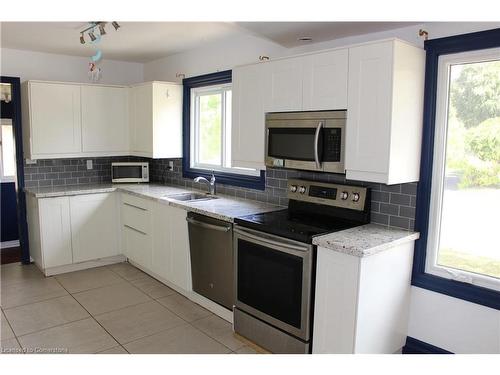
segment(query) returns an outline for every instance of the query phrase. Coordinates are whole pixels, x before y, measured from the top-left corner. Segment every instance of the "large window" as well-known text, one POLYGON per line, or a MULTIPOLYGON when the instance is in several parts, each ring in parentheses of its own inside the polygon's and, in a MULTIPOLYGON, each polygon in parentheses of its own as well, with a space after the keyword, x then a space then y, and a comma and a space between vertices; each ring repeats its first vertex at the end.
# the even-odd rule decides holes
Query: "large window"
POLYGON ((416 229, 421 232, 421 238, 417 243, 414 263, 413 284, 491 307, 500 308, 500 247, 498 239, 500 203, 500 29, 490 31, 427 41, 426 88, 421 174, 418 195, 416 229))
POLYGON ((217 181, 226 184, 264 189, 264 175, 263 171, 234 166, 231 162, 232 98, 231 71, 226 71, 183 80, 184 90, 184 152, 183 169, 184 177, 192 178, 198 176, 208 177, 214 171, 217 181))

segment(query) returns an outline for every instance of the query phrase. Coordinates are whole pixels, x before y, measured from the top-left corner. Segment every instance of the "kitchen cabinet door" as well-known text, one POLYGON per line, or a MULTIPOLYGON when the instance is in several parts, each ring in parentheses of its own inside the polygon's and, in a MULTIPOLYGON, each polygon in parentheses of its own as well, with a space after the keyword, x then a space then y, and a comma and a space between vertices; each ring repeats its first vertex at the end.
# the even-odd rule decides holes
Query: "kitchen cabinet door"
POLYGON ((172 233, 172 221, 170 208, 167 205, 156 203, 153 208, 152 233, 152 262, 151 269, 153 272, 166 280, 173 282, 172 278, 172 274, 174 266, 172 262, 172 234, 176 238, 177 234, 172 233))
POLYGON ((127 226, 123 226, 123 238, 125 249, 126 256, 131 260, 146 269, 151 269, 151 236, 134 228, 127 226))
POLYGON ((89 152, 114 153, 121 152, 128 155, 129 143, 128 110, 128 89, 124 87, 117 87, 95 86, 83 85, 81 89, 82 119, 82 147, 84 153, 89 152))
POLYGON ((171 239, 171 275, 169 279, 171 282, 187 291, 191 291, 192 287, 189 240, 188 227, 187 220, 186 222, 187 211, 183 209, 172 207, 168 207, 170 219, 171 239))
POLYGON ((350 179, 391 184, 419 181, 423 102, 425 51, 401 41, 391 40, 349 48, 348 101, 348 113, 346 127, 346 177, 350 179))
POLYGON ((41 243, 43 262, 43 267, 46 268, 72 264, 73 260, 72 249, 70 219, 70 206, 68 197, 59 197, 55 198, 45 198, 39 200, 40 230, 41 243))
POLYGON ((264 158, 265 148, 265 112, 264 107, 265 85, 265 71, 264 64, 244 66, 233 69, 232 88, 232 166, 246 168, 265 169, 265 162, 264 158))
POLYGON ((97 259, 116 255, 119 253, 118 246, 118 232, 117 203, 115 193, 104 193, 102 194, 94 194, 82 195, 70 197, 71 231, 72 235, 73 257, 74 263, 97 259))
POLYGON ((45 155, 66 154, 78 153, 81 152, 81 116, 80 93, 80 86, 73 84, 66 84, 39 82, 29 82, 29 99, 30 142, 31 148, 29 153, 32 158, 40 158, 45 155))
POLYGON ((153 152, 153 102, 152 104, 153 94, 152 85, 142 85, 131 87, 129 92, 130 98, 130 139, 131 151, 136 154, 142 156, 147 156, 151 157, 153 152))
POLYGON ((313 54, 304 57, 303 80, 303 110, 309 111, 318 110, 326 110, 347 109, 347 89, 348 67, 348 49, 341 49, 328 52, 313 54))
POLYGON ((262 65, 265 76, 265 112, 297 111, 302 110, 303 88, 303 79, 302 75, 303 63, 303 57, 291 58, 268 62, 262 65))

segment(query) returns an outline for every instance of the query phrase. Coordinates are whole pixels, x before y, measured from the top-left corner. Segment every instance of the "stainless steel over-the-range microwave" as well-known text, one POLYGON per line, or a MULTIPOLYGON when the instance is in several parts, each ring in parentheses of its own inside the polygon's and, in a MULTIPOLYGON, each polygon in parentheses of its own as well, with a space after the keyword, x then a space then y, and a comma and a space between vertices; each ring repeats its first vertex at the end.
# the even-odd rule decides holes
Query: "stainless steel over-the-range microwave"
POLYGON ((331 111, 291 112, 266 113, 266 135, 265 162, 266 166, 317 171, 322 172, 345 173, 344 160, 346 110, 331 111))
POLYGON ((149 182, 149 163, 145 162, 117 162, 111 164, 111 177, 113 183, 120 183, 149 182))

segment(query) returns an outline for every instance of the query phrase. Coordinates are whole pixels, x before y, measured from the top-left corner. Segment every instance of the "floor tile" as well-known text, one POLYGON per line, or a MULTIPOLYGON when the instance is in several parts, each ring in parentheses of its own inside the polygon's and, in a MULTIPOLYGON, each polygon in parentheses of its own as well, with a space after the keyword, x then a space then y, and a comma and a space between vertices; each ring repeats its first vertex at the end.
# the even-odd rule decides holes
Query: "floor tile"
POLYGON ((32 304, 25 305, 5 310, 5 313, 16 335, 19 336, 82 319, 90 316, 71 295, 60 297, 32 304))
POLYGON ((61 284, 66 289, 71 293, 75 293, 118 283, 124 281, 119 276, 105 267, 99 267, 63 274, 57 275, 56 278, 61 284))
POLYGON ((125 349, 131 353, 146 353, 157 354, 161 353, 168 354, 221 354, 230 352, 230 350, 224 346, 190 325, 187 324, 134 341, 128 344, 124 345, 125 349))
POLYGON ((101 314, 107 312, 146 302, 151 300, 151 298, 127 282, 122 280, 122 283, 107 286, 78 293, 73 295, 83 306, 87 310, 93 315, 101 314))
POLYGON ((10 338, 12 339, 8 339, 2 340, 0 342, 0 354, 21 354, 21 348, 19 344, 15 338, 10 338))
POLYGON ((253 348, 249 346, 244 346, 235 351, 236 354, 261 354, 253 348))
POLYGON ((137 268, 126 262, 122 262, 124 263, 119 263, 108 266, 107 267, 111 270, 119 275, 123 278, 129 281, 141 278, 145 278, 146 274, 137 268))
POLYGON ((35 351, 46 353, 95 353, 118 346, 118 344, 94 319, 86 319, 56 327, 19 337, 20 342, 22 347, 26 349, 28 353, 35 351))
POLYGON ((98 322, 121 344, 127 343, 159 332, 168 329, 185 324, 183 320, 155 301, 149 302, 106 313, 95 317, 98 322))
POLYGON ((116 347, 99 352, 96 354, 129 354, 122 346, 118 346, 116 347))
POLYGON ((207 310, 177 293, 176 294, 162 298, 158 299, 158 303, 159 302, 180 317, 188 322, 192 322, 197 320, 211 315, 211 313, 207 310))
POLYGON ((230 349, 234 351, 239 349, 246 345, 234 335, 231 324, 223 319, 215 315, 213 315, 208 317, 197 320, 191 324, 208 335, 226 346, 230 349))
POLYGON ((145 276, 145 277, 137 279, 130 281, 132 284, 150 296, 151 298, 156 299, 167 296, 177 293, 172 289, 163 284, 157 280, 149 276, 145 276))
POLYGON ((5 309, 13 307, 37 302, 69 294, 66 291, 54 278, 50 277, 51 278, 33 279, 25 280, 21 282, 17 282, 7 286, 1 284, 1 298, 0 302, 3 309, 5 309))
POLYGON ((14 263, 12 264, 2 265, 0 270, 0 274, 1 284, 4 286, 10 285, 17 282, 22 281, 45 278, 44 277, 43 273, 37 268, 35 264, 23 265, 20 263, 14 263))
POLYGON ((2 310, 0 317, 1 328, 0 333, 0 340, 4 340, 13 338, 14 334, 2 310))

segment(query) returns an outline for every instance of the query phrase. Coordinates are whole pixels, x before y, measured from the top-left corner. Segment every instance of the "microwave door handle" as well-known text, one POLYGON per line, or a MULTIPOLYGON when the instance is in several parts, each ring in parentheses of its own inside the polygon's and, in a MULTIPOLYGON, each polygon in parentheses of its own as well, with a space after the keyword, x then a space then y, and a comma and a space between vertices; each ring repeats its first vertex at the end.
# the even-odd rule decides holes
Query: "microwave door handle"
POLYGON ((323 122, 321 121, 320 121, 317 126, 315 134, 314 143, 314 155, 316 166, 317 169, 321 168, 321 163, 319 159, 318 149, 319 147, 318 142, 319 144, 319 138, 320 132, 323 126, 323 122))

